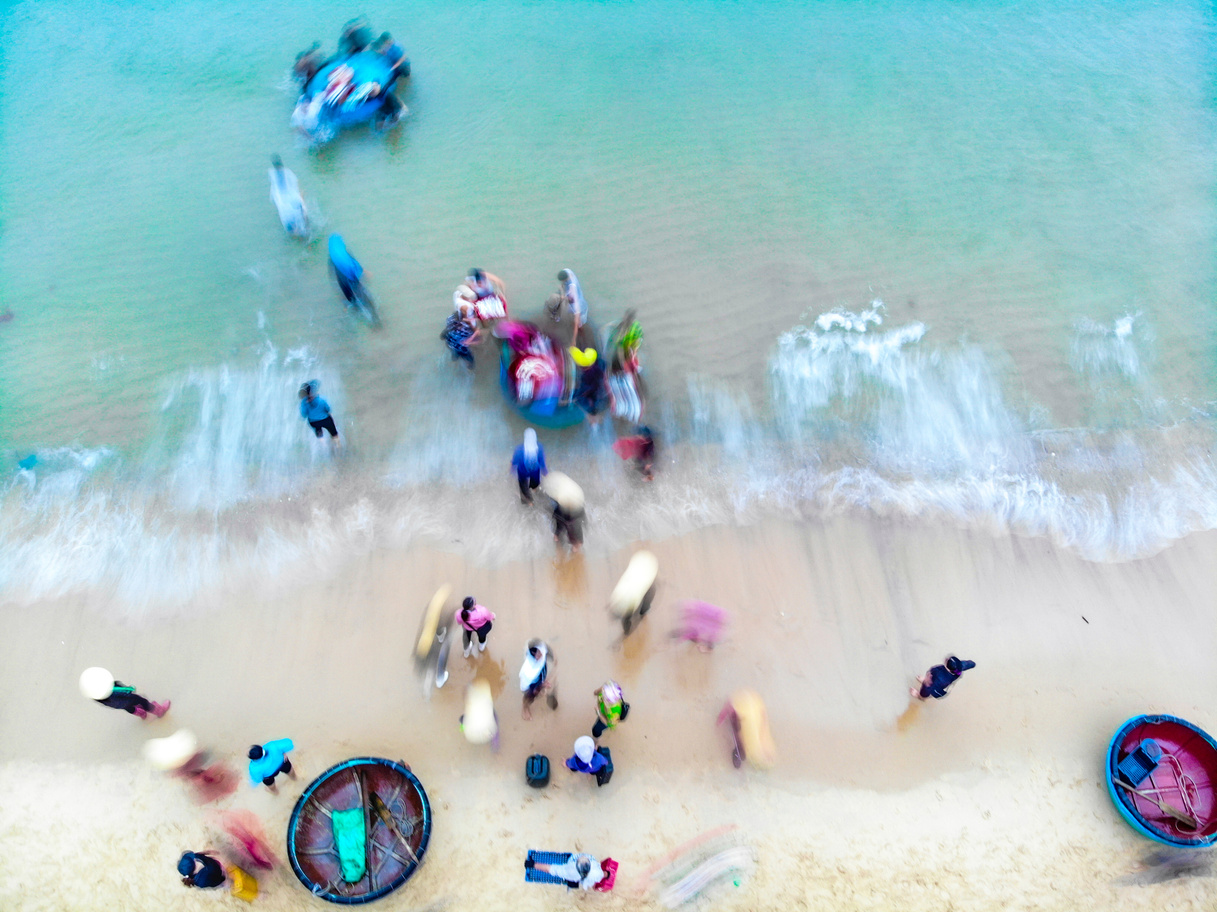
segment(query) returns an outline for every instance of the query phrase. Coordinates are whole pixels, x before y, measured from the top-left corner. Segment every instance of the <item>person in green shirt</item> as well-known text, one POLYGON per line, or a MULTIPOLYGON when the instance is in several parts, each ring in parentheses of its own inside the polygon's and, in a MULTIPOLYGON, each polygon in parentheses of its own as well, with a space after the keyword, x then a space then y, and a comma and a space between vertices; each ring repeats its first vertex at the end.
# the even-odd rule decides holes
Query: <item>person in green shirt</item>
POLYGON ((606 730, 615 728, 617 723, 625 720, 629 713, 630 705, 624 701, 623 693, 619 684, 611 680, 594 692, 597 703, 597 717, 592 729, 592 736, 598 739, 606 730))

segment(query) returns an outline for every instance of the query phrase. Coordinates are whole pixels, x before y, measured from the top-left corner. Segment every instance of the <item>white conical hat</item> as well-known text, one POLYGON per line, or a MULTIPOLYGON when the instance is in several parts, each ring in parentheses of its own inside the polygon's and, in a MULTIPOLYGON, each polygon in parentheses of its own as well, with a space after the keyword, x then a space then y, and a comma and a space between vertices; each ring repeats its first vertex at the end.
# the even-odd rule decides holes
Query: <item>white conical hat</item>
POLYGON ((464 713, 462 723, 462 729, 467 740, 474 744, 484 744, 490 742, 497 732, 491 688, 487 681, 479 678, 473 681, 466 690, 464 713))
POLYGON ((114 676, 106 669, 99 667, 90 667, 82 672, 79 679, 79 687, 81 692, 86 698, 94 700, 102 700, 111 696, 116 682, 114 676))
POLYGON ((658 560, 651 551, 641 550, 634 554, 610 596, 610 608, 617 617, 625 617, 637 610, 642 600, 656 579, 658 568, 658 560))
POLYGON ((196 736, 189 729, 182 729, 172 735, 164 738, 150 739, 144 744, 143 753, 146 760, 156 769, 167 771, 180 769, 184 764, 198 753, 198 742, 196 736))
POLYGON ((573 513, 583 509, 584 505, 584 495, 580 486, 564 473, 557 471, 550 471, 542 480, 540 487, 543 492, 554 500, 566 511, 573 513))

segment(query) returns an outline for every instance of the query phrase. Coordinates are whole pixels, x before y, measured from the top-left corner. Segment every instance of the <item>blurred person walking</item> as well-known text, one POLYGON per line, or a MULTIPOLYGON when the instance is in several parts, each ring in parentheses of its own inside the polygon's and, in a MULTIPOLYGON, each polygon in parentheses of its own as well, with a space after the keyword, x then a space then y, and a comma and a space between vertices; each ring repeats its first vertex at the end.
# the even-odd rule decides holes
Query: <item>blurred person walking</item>
POLYGON ((524 659, 519 675, 519 685, 523 694, 522 707, 522 715, 525 720, 531 720, 531 707, 536 698, 543 692, 547 694, 547 703, 551 709, 555 710, 559 707, 556 695, 556 675, 554 671, 556 660, 545 641, 536 638, 529 640, 525 650, 524 659))
POLYGON ((271 792, 277 794, 276 777, 282 773, 295 780, 296 775, 286 755, 294 749, 293 741, 285 738, 272 741, 262 745, 253 744, 248 751, 249 765, 249 775, 253 785, 266 785, 271 792))
POLYGON ((146 720, 150 715, 159 718, 163 717, 170 708, 171 702, 156 703, 136 693, 135 688, 116 680, 110 672, 101 667, 91 667, 82 672, 79 681, 80 692, 87 698, 109 707, 122 710, 146 720))
POLYGON ((554 471, 547 474, 541 489, 551 500, 553 504, 552 514, 554 542, 560 544, 564 535, 573 552, 578 552, 583 545, 584 497, 581 487, 564 473, 554 471))
POLYGON ((298 391, 300 402, 299 410, 302 419, 306 420, 317 438, 323 438, 323 432, 328 431, 331 442, 337 444, 339 435, 328 402, 316 394, 321 383, 317 380, 310 380, 303 384, 298 391))
POLYGON ((543 449, 537 439, 536 431, 530 427, 525 429, 522 444, 515 449, 511 463, 516 472, 520 495, 522 504, 533 504, 532 490, 540 486, 542 476, 548 473, 543 449))
POLYGON ((923 701, 929 698, 940 699, 948 695, 950 689, 965 671, 975 667, 975 661, 962 660, 953 655, 946 657, 944 664, 933 666, 918 680, 919 687, 912 688, 909 694, 923 701))
POLYGON ((597 716, 592 729, 592 737, 598 739, 607 730, 615 728, 618 723, 624 721, 629 714, 630 704, 624 700, 622 688, 617 682, 610 680, 594 692, 597 716))

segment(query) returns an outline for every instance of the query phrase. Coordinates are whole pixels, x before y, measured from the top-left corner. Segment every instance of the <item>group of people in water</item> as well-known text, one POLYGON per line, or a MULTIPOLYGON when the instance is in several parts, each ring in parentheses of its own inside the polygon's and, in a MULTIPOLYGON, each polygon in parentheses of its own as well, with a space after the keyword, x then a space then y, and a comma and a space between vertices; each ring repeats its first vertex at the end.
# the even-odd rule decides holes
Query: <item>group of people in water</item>
POLYGON ((312 133, 326 111, 352 111, 364 105, 375 106, 376 117, 384 124, 395 124, 405 110, 393 91, 397 80, 410 76, 410 64, 403 47, 387 31, 375 38, 368 22, 361 17, 348 22, 341 31, 336 54, 328 57, 321 52, 320 43, 315 43, 297 56, 292 71, 304 90, 292 119, 296 126, 312 133), (324 76, 324 82, 319 81, 318 75, 324 76))

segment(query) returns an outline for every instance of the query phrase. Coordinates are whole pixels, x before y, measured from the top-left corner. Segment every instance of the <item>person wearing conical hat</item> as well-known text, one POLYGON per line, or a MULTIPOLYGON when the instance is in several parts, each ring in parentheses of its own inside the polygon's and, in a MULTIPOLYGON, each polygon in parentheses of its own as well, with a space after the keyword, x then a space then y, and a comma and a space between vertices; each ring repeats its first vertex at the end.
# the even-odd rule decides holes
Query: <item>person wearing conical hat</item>
POLYGON ((580 486, 564 473, 552 470, 544 480, 540 488, 552 501, 553 532, 555 542, 560 544, 564 535, 574 553, 581 549, 583 541, 584 496, 580 486))
POLYGON ((477 678, 466 689, 464 712, 460 718, 461 730, 469 742, 475 744, 491 744, 493 750, 497 752, 499 748, 499 729, 497 715, 494 709, 492 692, 489 684, 485 679, 477 678))
POLYGON ((767 713, 763 700, 755 691, 744 689, 733 693, 719 714, 718 723, 730 722, 734 743, 732 759, 734 767, 739 768, 745 759, 758 769, 764 770, 772 767, 776 761, 776 749, 769 728, 767 713))
POLYGON ((109 707, 125 711, 145 720, 151 715, 161 719, 169 709, 172 702, 156 703, 136 693, 135 688, 116 680, 110 672, 101 667, 91 667, 82 672, 79 681, 80 692, 86 697, 109 707))
POLYGON ((634 554, 610 596, 609 607, 612 614, 621 620, 624 635, 629 635, 635 622, 641 620, 649 611, 656 593, 657 583, 658 561, 652 551, 640 550, 634 554))
POLYGON ((150 739, 143 745, 143 756, 153 768, 190 781, 196 790, 196 799, 201 803, 208 803, 228 796, 237 788, 237 778, 223 762, 212 760, 207 751, 200 748, 197 737, 189 729, 182 729, 167 737, 150 739))

